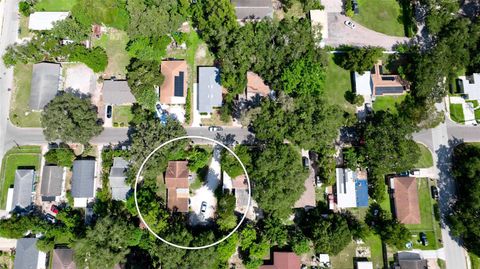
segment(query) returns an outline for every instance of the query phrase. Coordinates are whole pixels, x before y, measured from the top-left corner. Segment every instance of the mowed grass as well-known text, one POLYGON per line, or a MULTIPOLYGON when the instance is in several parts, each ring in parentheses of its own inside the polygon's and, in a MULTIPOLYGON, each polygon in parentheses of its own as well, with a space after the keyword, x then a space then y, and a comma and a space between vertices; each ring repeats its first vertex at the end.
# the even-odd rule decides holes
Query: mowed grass
POLYGON ((381 241, 378 235, 372 233, 364 242, 363 244, 357 244, 354 240, 344 249, 338 254, 334 256, 330 256, 332 268, 337 269, 355 268, 354 265, 354 259, 356 256, 356 248, 369 248, 371 256, 369 259, 373 264, 374 268, 383 268, 383 258, 381 241))
POLYGON ((450 104, 449 109, 450 107, 450 116, 452 120, 458 123, 462 123, 463 124, 465 120, 464 121, 464 116, 462 104, 450 104))
POLYGON ((328 66, 326 70, 325 89, 325 95, 329 103, 338 105, 346 111, 351 113, 355 113, 355 107, 346 101, 344 96, 346 92, 352 90, 352 85, 351 81, 350 72, 342 68, 335 63, 332 56, 329 61, 328 66))
POLYGON ((386 111, 388 110, 393 113, 397 113, 396 103, 397 104, 399 104, 405 99, 406 95, 401 95, 397 96, 378 96, 376 97, 374 102, 373 103, 373 110, 376 111, 386 111))
POLYGON ((6 153, 3 159, 2 164, 2 169, 0 175, 1 184, 0 185, 0 208, 5 210, 8 190, 14 183, 15 175, 15 171, 20 167, 34 167, 37 174, 40 170, 41 150, 39 146, 23 146, 21 147, 12 149, 6 153))
POLYGON ((108 76, 106 77, 115 76, 118 78, 125 78, 127 72, 126 68, 130 61, 130 57, 126 49, 127 44, 129 40, 128 35, 123 31, 111 28, 108 32, 104 34, 98 39, 93 40, 93 45, 101 47, 105 49, 107 53, 108 57, 108 64, 106 70, 103 72, 108 76))
POLYGON ((15 86, 13 90, 11 103, 10 110, 10 121, 14 124, 20 127, 40 127, 41 125, 40 119, 42 114, 39 112, 34 112, 30 110, 29 105, 31 86, 33 64, 24 64, 18 63, 14 68, 14 80, 15 86))
POLYGON ((359 8, 359 14, 354 15, 353 19, 362 25, 375 31, 389 35, 396 36, 405 36, 405 32, 403 24, 400 18, 401 14, 401 9, 399 3, 395 0, 358 0, 359 8))
POLYGON ((127 105, 123 106, 113 106, 112 117, 113 123, 116 128, 116 124, 120 127, 128 126, 128 123, 133 119, 133 115, 131 111, 131 106, 127 105))
POLYGON ((471 252, 469 252, 469 255, 471 263, 471 269, 480 269, 480 257, 475 254, 471 252))
POLYGON ((70 11, 75 4, 77 3, 77 0, 40 0, 35 4, 34 9, 37 11, 70 11))
POLYGON ((417 168, 428 168, 433 166, 433 158, 431 153, 429 149, 425 146, 421 144, 417 143, 418 146, 420 150, 420 158, 416 165, 414 166, 417 168))

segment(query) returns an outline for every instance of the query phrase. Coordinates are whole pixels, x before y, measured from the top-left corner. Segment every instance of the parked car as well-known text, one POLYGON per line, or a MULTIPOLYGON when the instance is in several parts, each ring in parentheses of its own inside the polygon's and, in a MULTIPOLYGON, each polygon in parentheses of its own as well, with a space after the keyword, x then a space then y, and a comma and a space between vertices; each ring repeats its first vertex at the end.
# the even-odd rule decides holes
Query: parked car
POLYGON ((46 214, 45 216, 46 220, 52 223, 55 223, 56 221, 56 220, 54 216, 50 214, 46 214))
POLYGON ((322 182, 321 181, 320 176, 317 175, 315 178, 315 181, 316 187, 321 187, 322 186, 322 182))
POLYGON ((428 246, 428 241, 425 233, 424 232, 420 232, 420 240, 422 244, 422 245, 427 246, 428 246))
POLYGON ((109 120, 112 116, 112 107, 111 105, 107 105, 106 114, 106 116, 109 120))
POLYGON ((431 186, 431 194, 433 199, 437 200, 439 195, 438 188, 435 186, 431 186))
POLYGON ((308 157, 303 156, 302 159, 302 163, 305 169, 309 169, 310 163, 310 159, 309 161, 308 157))
POLYGON ((421 175, 420 174, 420 170, 418 169, 414 169, 410 170, 410 175, 417 176, 421 175))
POLYGON ((223 131, 223 128, 219 126, 209 126, 208 130, 211 132, 214 132, 223 131))
POLYGON ((410 172, 409 171, 406 171, 398 173, 398 176, 404 177, 408 177, 410 174, 410 172))
POLYGON ((345 26, 349 27, 351 29, 355 29, 356 27, 356 25, 351 21, 347 20, 345 21, 344 22, 345 26))
POLYGON ((358 2, 357 0, 353 0, 352 3, 352 8, 354 12, 354 14, 359 14, 359 7, 358 2))
POLYGON ((164 113, 160 103, 157 103, 155 107, 156 109, 156 113, 158 118, 160 118, 163 113, 164 113))
POLYGON ((58 214, 59 211, 57 206, 56 205, 52 205, 50 209, 53 213, 58 214))
POLYGON ((204 200, 201 204, 201 209, 200 211, 202 214, 206 212, 207 206, 207 202, 205 201, 204 200))

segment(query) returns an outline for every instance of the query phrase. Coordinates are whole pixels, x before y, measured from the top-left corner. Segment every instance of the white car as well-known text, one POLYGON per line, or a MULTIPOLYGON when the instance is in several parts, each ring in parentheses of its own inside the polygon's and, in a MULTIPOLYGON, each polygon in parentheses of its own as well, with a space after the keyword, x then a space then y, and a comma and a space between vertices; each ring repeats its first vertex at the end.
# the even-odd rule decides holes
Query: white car
POLYGON ((211 132, 216 132, 223 131, 223 128, 219 126, 209 126, 208 130, 211 132))
POLYGON ((355 29, 356 25, 351 21, 347 20, 344 22, 345 26, 346 26, 352 29, 355 29))

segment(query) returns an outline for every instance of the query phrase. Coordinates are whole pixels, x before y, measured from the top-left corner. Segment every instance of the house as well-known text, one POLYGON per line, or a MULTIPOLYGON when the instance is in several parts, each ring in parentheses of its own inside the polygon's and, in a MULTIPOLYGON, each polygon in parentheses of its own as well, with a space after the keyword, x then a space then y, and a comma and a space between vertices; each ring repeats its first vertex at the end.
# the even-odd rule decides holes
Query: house
POLYGON ((480 74, 478 73, 473 73, 472 75, 468 76, 461 76, 459 77, 460 83, 460 88, 462 93, 466 95, 466 99, 473 100, 480 100, 480 74))
POLYGON ((33 185, 35 180, 35 171, 32 169, 16 169, 15 174, 14 185, 11 209, 15 209, 17 207, 21 208, 25 208, 29 207, 32 203, 32 198, 34 191, 33 185))
POLYGON ((75 160, 73 164, 72 175, 72 179, 71 194, 74 199, 74 207, 86 207, 89 200, 95 197, 95 160, 90 160, 86 159, 84 160, 75 160))
POLYGON ((42 201, 46 202, 57 201, 59 200, 60 196, 62 196, 62 191, 64 188, 64 168, 57 166, 44 166, 43 168, 41 182, 41 192, 40 190, 42 201))
POLYGON ((255 100, 255 99, 268 96, 271 92, 271 90, 269 86, 265 84, 262 78, 254 72, 248 71, 247 74, 247 86, 244 94, 239 97, 248 100, 255 100))
POLYGON ((189 203, 188 205, 189 195, 189 179, 188 181, 189 173, 188 166, 188 161, 169 161, 165 175, 165 183, 167 190, 167 206, 170 210, 178 212, 187 213, 189 209, 189 203))
POLYGON ((353 171, 347 168, 336 168, 336 200, 337 208, 342 209, 347 208, 364 207, 368 207, 368 190, 367 171, 361 170, 353 171))
POLYGON ((183 105, 186 103, 187 87, 188 71, 187 73, 188 67, 186 60, 167 60, 161 62, 161 72, 164 76, 164 81, 160 88, 160 103, 170 105, 183 105))
POLYGON ((15 252, 14 269, 46 269, 46 253, 42 252, 37 249, 36 245, 38 238, 22 238, 17 240, 16 248, 15 252))
POLYGON ((235 12, 238 20, 242 21, 247 20, 260 20, 266 18, 273 18, 273 5, 271 0, 232 0, 232 3, 235 7, 235 12))
POLYGON ((357 261, 356 264, 356 269, 373 269, 374 267, 373 268, 373 263, 369 261, 357 261))
POLYGON ((354 82, 355 88, 355 93, 358 95, 362 95, 367 101, 372 95, 372 90, 373 84, 372 86, 371 71, 367 71, 362 74, 361 74, 357 72, 354 73, 354 78, 355 84, 354 82))
POLYGON ((31 110, 42 110, 57 94, 60 87, 61 65, 57 63, 53 63, 42 62, 42 63, 33 64, 32 79, 29 105, 31 110))
POLYGON ((416 178, 412 177, 395 177, 390 179, 390 187, 393 191, 395 212, 396 217, 398 221, 404 224, 420 224, 421 222, 419 205, 418 192, 416 178))
POLYGON ((136 102, 136 100, 132 93, 127 81, 125 80, 105 80, 103 84, 103 100, 105 104, 114 105, 128 105, 136 102))
POLYGON ((300 269, 301 267, 301 261, 299 256, 292 252, 279 252, 275 251, 273 254, 273 259, 269 262, 273 263, 269 265, 264 265, 260 266, 260 269, 300 269))
POLYGON ((53 250, 52 259, 52 269, 76 269, 76 267, 75 263, 73 259, 73 250, 71 249, 55 249, 53 250))
POLYGON ((220 84, 220 70, 216 67, 198 67, 198 81, 197 106, 199 113, 206 113, 204 114, 212 113, 214 108, 222 106, 222 87, 220 84))
POLYGON ((114 157, 113 164, 110 170, 109 178, 109 182, 111 190, 113 200, 117 200, 124 201, 127 199, 127 195, 131 188, 125 181, 127 177, 126 173, 128 168, 129 163, 121 157, 114 157))
POLYGON ((325 41, 323 41, 329 37, 328 32, 328 16, 326 11, 324 10, 310 10, 310 18, 312 31, 313 36, 320 42, 316 45, 321 48, 325 47, 325 41))
POLYGON ((29 20, 28 26, 29 30, 36 30, 40 31, 45 30, 51 30, 56 22, 64 20, 69 16, 69 12, 35 12, 30 15, 29 20))
POLYGON ((408 85, 403 79, 401 79, 399 75, 383 74, 383 69, 380 61, 379 63, 375 64, 374 68, 371 73, 372 87, 372 96, 393 95, 400 95, 404 94, 405 90, 408 85))
POLYGON ((428 269, 428 262, 426 259, 422 259, 420 254, 415 252, 400 252, 395 255, 394 254, 395 258, 394 269, 428 269))

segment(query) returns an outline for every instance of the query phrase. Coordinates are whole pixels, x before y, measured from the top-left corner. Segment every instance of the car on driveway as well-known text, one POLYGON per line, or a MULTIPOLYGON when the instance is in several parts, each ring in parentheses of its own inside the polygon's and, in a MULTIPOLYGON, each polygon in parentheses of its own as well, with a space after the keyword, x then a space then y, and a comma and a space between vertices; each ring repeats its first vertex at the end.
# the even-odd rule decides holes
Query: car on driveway
POLYGON ((59 211, 57 206, 56 205, 52 205, 50 209, 54 214, 58 214, 59 211))
POLYGON ((355 29, 356 27, 356 25, 351 21, 347 20, 345 21, 344 22, 345 26, 346 26, 351 29, 355 29))
POLYGON ((431 186, 431 195, 433 199, 437 200, 439 195, 438 188, 435 186, 431 186))
POLYGON ((211 126, 207 129, 211 132, 214 132, 223 131, 223 128, 219 126, 211 126))
POLYGON ((206 212, 207 206, 207 202, 205 201, 204 200, 201 204, 200 213, 203 214, 206 212))
POLYGON ((310 165, 310 159, 309 161, 308 157, 303 156, 302 158, 302 162, 304 169, 308 170, 310 165))
POLYGON ((51 223, 56 223, 56 220, 54 216, 50 214, 46 214, 45 216, 46 220, 50 222, 51 223))
POLYGON ((106 112, 106 116, 109 120, 112 116, 112 107, 111 105, 107 105, 106 112))

